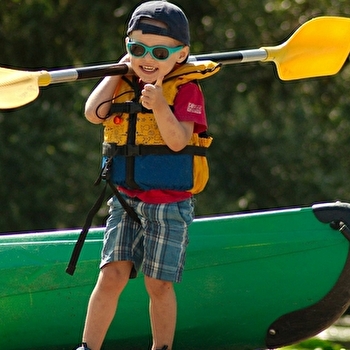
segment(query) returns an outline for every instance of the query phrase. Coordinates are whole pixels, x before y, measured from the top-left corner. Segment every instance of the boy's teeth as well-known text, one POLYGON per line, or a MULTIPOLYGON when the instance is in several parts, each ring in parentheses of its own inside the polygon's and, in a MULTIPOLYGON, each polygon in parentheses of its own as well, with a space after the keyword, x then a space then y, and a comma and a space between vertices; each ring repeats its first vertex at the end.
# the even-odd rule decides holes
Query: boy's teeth
POLYGON ((154 71, 155 69, 156 68, 152 67, 143 66, 143 69, 147 71, 154 71))

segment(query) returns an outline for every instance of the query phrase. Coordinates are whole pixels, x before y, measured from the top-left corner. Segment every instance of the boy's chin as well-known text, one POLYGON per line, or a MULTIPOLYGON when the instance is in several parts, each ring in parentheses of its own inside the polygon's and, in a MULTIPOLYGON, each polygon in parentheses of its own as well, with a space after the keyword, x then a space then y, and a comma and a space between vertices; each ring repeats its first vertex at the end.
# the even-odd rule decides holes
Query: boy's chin
POLYGON ((148 84, 156 84, 154 83, 158 80, 157 79, 153 77, 149 77, 145 76, 147 77, 140 76, 140 80, 141 79, 143 83, 148 84))

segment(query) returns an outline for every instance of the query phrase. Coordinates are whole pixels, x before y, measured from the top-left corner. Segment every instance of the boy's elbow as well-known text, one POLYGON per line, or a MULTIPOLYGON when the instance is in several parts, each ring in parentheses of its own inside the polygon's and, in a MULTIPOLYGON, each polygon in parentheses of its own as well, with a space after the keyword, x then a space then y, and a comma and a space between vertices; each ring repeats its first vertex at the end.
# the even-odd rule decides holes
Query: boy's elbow
POLYGON ((176 146, 171 146, 173 147, 169 147, 172 151, 176 152, 180 152, 184 147, 176 146))
POLYGON ((86 119, 90 122, 94 124, 98 124, 102 122, 102 121, 96 114, 95 109, 91 108, 92 107, 87 104, 85 106, 85 110, 84 112, 86 119))
POLYGON ((172 142, 167 144, 170 149, 175 152, 179 152, 185 148, 187 144, 187 142, 183 143, 185 142, 172 142))
POLYGON ((167 144, 170 149, 175 152, 179 152, 185 148, 188 145, 192 135, 193 127, 194 126, 190 127, 192 128, 186 129, 184 133, 177 134, 173 134, 173 137, 169 138, 167 144))

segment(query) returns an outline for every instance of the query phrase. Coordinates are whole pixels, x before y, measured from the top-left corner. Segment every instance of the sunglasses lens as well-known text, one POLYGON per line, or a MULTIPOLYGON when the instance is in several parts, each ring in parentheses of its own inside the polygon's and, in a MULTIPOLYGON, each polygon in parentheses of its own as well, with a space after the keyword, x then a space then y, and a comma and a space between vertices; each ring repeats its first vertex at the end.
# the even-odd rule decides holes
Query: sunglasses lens
POLYGON ((145 50, 146 51, 144 47, 138 44, 132 44, 129 46, 130 52, 133 56, 140 57, 141 57, 145 54, 145 50))
POLYGON ((152 51, 154 57, 159 60, 164 60, 168 58, 169 56, 169 52, 167 48, 156 47, 158 48, 154 48, 152 51))

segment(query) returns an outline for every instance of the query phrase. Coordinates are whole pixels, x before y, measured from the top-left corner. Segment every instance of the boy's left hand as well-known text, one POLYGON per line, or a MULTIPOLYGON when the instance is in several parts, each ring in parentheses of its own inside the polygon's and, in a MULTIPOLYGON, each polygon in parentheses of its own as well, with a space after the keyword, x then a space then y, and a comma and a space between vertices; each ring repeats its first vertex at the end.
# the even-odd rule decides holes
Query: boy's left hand
POLYGON ((152 84, 146 84, 143 89, 141 93, 141 101, 143 106, 148 109, 152 110, 159 106, 166 101, 163 95, 162 83, 164 78, 164 76, 160 76, 157 80, 154 85, 152 84))

